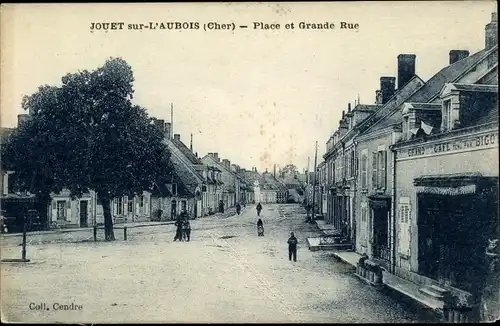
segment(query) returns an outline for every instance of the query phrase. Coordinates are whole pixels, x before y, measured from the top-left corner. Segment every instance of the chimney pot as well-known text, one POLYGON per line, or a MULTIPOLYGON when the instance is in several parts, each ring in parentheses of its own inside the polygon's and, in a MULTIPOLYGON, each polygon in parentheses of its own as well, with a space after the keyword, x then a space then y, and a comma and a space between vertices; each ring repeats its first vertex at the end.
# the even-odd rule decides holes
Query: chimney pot
POLYGON ((465 58, 469 56, 470 52, 467 50, 451 50, 449 53, 449 63, 450 65, 465 58))
POLYGON ((398 89, 402 88, 415 74, 415 70, 416 54, 401 54, 397 56, 398 64, 398 89))
POLYGON ((18 128, 24 123, 28 120, 29 116, 28 114, 20 114, 16 117, 18 117, 18 128))
POLYGON ((393 96, 395 92, 396 82, 396 78, 394 77, 380 77, 380 85, 381 99, 381 103, 379 104, 384 104, 393 96))
POLYGON ((165 132, 165 136, 167 139, 171 139, 172 138, 171 133, 171 123, 165 123, 164 128, 165 132))
POLYGON ((491 22, 489 23, 485 26, 485 48, 488 50, 492 48, 496 45, 498 44, 497 33, 498 28, 497 23, 497 14, 495 11, 491 16, 491 22))
POLYGON ((174 134, 174 140, 179 141, 180 141, 180 134, 174 134))

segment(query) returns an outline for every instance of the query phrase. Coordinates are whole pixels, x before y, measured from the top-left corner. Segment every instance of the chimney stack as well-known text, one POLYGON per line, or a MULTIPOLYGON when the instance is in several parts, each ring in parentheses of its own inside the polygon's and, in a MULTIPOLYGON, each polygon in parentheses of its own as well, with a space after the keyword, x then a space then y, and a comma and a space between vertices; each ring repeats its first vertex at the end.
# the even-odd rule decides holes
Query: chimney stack
POLYGON ((449 53, 449 63, 450 65, 463 59, 468 57, 470 53, 468 50, 451 50, 449 53))
POLYGON ((22 124, 23 124, 29 119, 29 115, 27 114, 20 114, 16 117, 18 117, 18 122, 17 127, 20 128, 22 124))
POLYGON ((213 156, 216 161, 219 162, 219 160, 218 153, 213 153, 213 156))
POLYGON ((171 123, 165 123, 164 128, 165 133, 165 137, 170 140, 172 138, 171 133, 171 123))
POLYGON ((351 111, 351 103, 348 103, 348 113, 352 112, 351 111))
POLYGON ((190 150, 193 151, 193 135, 191 132, 190 137, 190 150))
POLYGON ((380 77, 380 82, 381 100, 381 104, 385 104, 394 94, 395 92, 396 82, 396 78, 394 77, 380 77))
POLYGON ((493 12, 491 16, 491 22, 489 23, 485 26, 485 46, 486 50, 488 50, 492 48, 496 45, 498 44, 497 33, 498 26, 497 25, 497 12, 493 12))
POLYGON ((180 141, 180 134, 174 134, 174 140, 179 141, 180 141))
POLYGON ((398 89, 401 89, 415 74, 416 55, 412 54, 401 54, 397 56, 398 64, 398 74, 397 79, 398 85, 398 89))
POLYGON ((342 113, 342 119, 346 118, 345 117, 345 110, 343 110, 342 113))
POLYGON ((223 159, 222 161, 223 165, 224 165, 229 169, 231 168, 230 161, 227 159, 223 159))

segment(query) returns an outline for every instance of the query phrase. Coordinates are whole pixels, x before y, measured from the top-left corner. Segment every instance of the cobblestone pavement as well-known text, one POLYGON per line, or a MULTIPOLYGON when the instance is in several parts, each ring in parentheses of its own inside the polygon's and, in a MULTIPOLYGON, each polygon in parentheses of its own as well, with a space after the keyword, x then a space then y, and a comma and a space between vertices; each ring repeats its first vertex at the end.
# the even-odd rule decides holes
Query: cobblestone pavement
MULTIPOLYGON (((126 242, 118 235, 115 242, 91 242, 92 235, 84 232, 63 239, 49 235, 39 237, 28 246, 28 257, 32 262, 15 264, 1 263, 1 276, 2 319, 8 321, 37 322, 74 322, 87 323, 110 322, 356 322, 412 322, 425 321, 419 313, 354 278, 348 265, 335 261, 330 252, 309 252, 305 238, 317 233, 317 227, 304 223, 305 213, 298 205, 264 205, 262 215, 266 236, 258 238, 256 227, 257 216, 254 207, 247 206, 240 215, 225 218, 215 217, 202 218, 192 221, 192 242, 173 242, 174 225, 135 228, 131 229, 126 242), (286 241, 292 230, 299 239, 297 263, 289 261, 286 241), (81 305, 82 310, 54 310, 54 303, 62 305, 81 305), (35 311, 34 306, 44 308, 35 311)), ((17 241, 2 241, 1 258, 14 258, 19 256, 20 248, 17 241)))

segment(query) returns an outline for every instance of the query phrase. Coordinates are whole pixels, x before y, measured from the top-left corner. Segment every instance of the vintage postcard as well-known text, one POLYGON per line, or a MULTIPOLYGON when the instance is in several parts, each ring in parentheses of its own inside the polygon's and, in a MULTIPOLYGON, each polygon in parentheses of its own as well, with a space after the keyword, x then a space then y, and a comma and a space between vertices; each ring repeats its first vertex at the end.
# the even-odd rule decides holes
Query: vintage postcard
POLYGON ((493 322, 500 317, 500 255, 498 133, 498 29, 496 1, 400 1, 322 2, 2 4, 0 8, 1 104, 0 154, 1 274, 1 318, 4 323, 337 323, 493 322))

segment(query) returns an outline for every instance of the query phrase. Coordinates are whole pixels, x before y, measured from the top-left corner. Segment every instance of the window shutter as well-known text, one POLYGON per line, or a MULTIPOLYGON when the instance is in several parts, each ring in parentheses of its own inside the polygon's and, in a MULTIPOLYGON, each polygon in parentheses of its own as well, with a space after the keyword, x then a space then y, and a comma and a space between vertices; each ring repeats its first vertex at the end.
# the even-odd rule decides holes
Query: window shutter
POLYGON ((149 217, 150 215, 150 199, 149 194, 146 194, 144 197, 144 215, 149 217))
POLYGON ((386 180, 387 182, 387 151, 382 151, 381 154, 382 154, 382 158, 381 175, 381 179, 380 186, 385 189, 387 189, 386 180))
POLYGON ((52 212, 52 218, 51 220, 52 222, 57 221, 57 203, 56 201, 52 201, 51 214, 52 212))
POLYGON ((71 201, 69 200, 67 201, 66 202, 66 214, 65 219, 66 221, 70 221, 71 219, 71 201))
POLYGON ((376 190, 377 188, 377 180, 378 168, 377 170, 378 161, 377 152, 372 152, 372 186, 373 190, 376 190))

